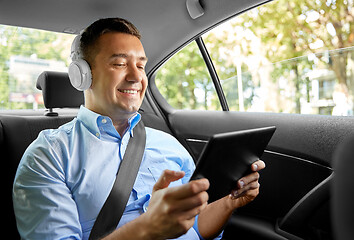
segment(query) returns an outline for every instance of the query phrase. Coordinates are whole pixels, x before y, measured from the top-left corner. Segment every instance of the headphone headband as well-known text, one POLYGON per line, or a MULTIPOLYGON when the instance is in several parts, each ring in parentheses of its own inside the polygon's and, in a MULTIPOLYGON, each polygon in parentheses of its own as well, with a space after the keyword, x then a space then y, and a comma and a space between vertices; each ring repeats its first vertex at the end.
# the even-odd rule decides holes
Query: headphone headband
POLYGON ((73 61, 78 60, 80 57, 82 60, 83 55, 82 57, 80 46, 81 40, 81 34, 80 34, 76 36, 73 41, 71 47, 71 52, 70 56, 72 60, 73 61))

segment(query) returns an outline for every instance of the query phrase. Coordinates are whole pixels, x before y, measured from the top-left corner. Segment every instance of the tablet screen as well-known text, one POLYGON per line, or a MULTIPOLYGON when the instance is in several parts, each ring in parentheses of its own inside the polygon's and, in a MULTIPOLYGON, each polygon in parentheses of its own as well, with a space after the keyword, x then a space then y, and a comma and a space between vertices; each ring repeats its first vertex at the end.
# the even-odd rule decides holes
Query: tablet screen
POLYGON ((277 127, 268 127, 264 128, 261 128, 239 131, 217 134, 212 136, 204 148, 200 157, 197 162, 196 169, 192 175, 191 180, 206 178, 210 181, 210 187, 207 191, 209 195, 209 203, 226 196, 230 194, 232 189, 237 188, 237 180, 251 172, 251 164, 258 160, 259 160, 275 131, 277 127))

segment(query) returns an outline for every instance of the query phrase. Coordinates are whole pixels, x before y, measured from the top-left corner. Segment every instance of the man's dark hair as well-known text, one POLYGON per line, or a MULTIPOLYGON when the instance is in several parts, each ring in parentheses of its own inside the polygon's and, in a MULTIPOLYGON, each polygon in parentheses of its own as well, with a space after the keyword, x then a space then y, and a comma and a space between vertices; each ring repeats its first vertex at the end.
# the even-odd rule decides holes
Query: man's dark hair
POLYGON ((99 50, 97 46, 97 41, 99 37, 106 33, 113 32, 124 33, 129 34, 135 36, 139 39, 142 39, 139 30, 130 22, 124 19, 120 18, 107 18, 105 19, 100 19, 96 21, 86 28, 82 35, 80 42, 80 49, 84 59, 88 62, 91 68, 94 62, 94 59, 99 50))

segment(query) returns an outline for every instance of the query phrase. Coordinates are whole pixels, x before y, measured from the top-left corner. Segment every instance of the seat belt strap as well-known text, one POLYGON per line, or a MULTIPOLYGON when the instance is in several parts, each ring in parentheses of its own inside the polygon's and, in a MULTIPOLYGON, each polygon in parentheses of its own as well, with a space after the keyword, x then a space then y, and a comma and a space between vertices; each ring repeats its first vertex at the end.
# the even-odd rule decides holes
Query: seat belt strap
POLYGON ((89 240, 95 240, 104 237, 115 230, 122 216, 125 209, 137 175, 145 149, 146 137, 145 127, 141 119, 134 129, 134 135, 130 139, 121 163, 112 189, 107 199, 99 213, 90 234, 89 240))

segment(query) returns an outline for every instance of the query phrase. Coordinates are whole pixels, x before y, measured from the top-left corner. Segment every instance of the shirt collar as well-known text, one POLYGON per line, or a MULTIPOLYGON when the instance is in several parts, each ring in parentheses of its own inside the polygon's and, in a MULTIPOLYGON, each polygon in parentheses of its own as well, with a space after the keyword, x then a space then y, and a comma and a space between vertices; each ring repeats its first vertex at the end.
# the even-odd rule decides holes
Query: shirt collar
POLYGON ((133 116, 129 118, 128 122, 129 124, 129 128, 128 130, 132 138, 133 136, 133 130, 138 123, 139 123, 141 119, 141 116, 137 111, 134 116, 133 114, 133 116))
MULTIPOLYGON (((97 137, 100 138, 103 133, 104 132, 112 132, 112 129, 111 131, 103 131, 104 127, 102 127, 102 119, 107 119, 107 121, 109 125, 108 126, 115 129, 110 118, 106 116, 103 116, 90 110, 82 105, 81 106, 77 116, 77 119, 81 121, 86 127, 92 133, 97 137)), ((129 132, 132 137, 133 137, 133 131, 134 127, 138 124, 141 119, 141 115, 137 112, 133 116, 128 119, 129 126, 126 132, 125 133, 129 132)), ((119 135, 117 131, 115 131, 117 136, 119 136, 119 135)))

